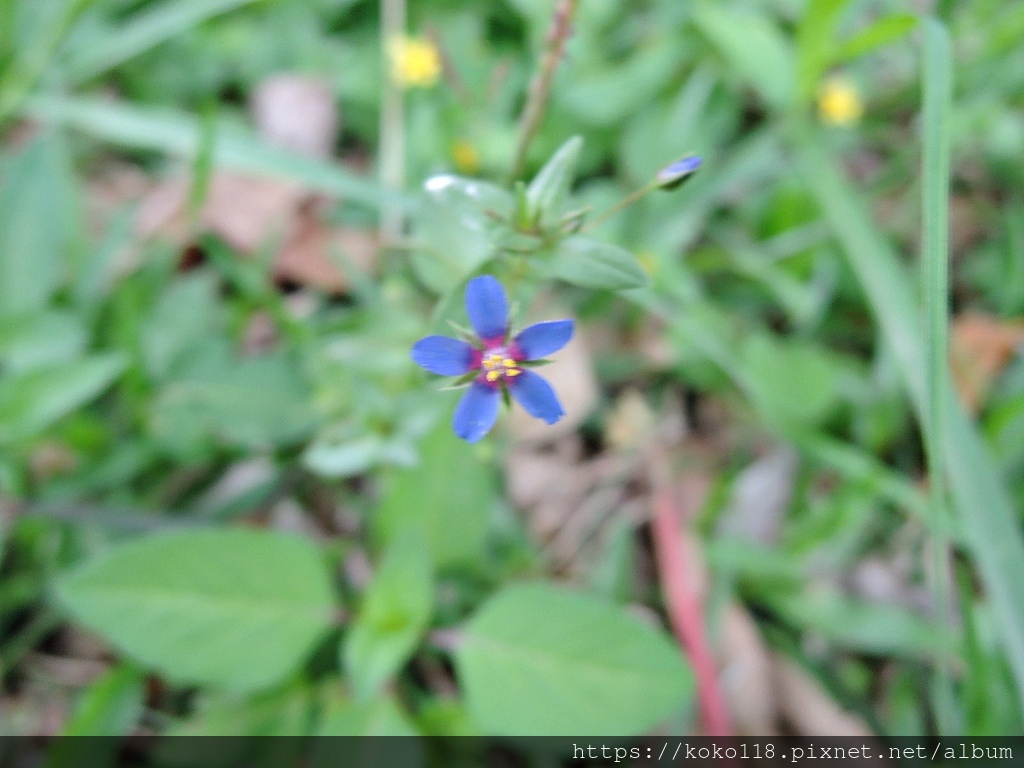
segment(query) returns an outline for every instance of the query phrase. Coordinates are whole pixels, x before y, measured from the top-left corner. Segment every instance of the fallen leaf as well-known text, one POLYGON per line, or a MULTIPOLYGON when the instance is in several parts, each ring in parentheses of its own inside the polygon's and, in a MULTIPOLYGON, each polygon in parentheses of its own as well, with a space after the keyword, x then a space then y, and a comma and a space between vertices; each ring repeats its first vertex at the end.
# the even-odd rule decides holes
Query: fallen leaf
POLYGON ((843 709, 816 679, 800 665, 781 654, 771 653, 773 674, 781 714, 793 733, 800 736, 852 736, 867 737, 873 735, 867 723, 860 717, 843 709))
MULTIPOLYGON (((274 239, 285 240, 291 235, 299 208, 306 195, 300 187, 292 183, 245 174, 222 171, 212 176, 199 217, 199 227, 218 236, 233 248, 245 254, 253 253, 274 239)), ((160 237, 184 245, 188 237, 187 202, 191 181, 180 174, 160 184, 144 199, 136 223, 137 232, 144 237, 160 237)))
POLYGON ((364 272, 372 271, 376 263, 379 250, 379 240, 376 232, 372 230, 326 226, 313 212, 303 211, 297 216, 292 236, 287 240, 275 259, 274 270, 277 278, 335 293, 344 291, 349 285, 340 267, 347 263, 364 272))
POLYGON ((993 316, 976 312, 966 312, 954 318, 951 331, 950 352, 952 374, 956 390, 967 407, 975 413, 983 406, 992 384, 1024 342, 1024 320, 1005 321, 993 316))
POLYGON ((737 734, 745 736, 773 736, 778 734, 776 693, 772 673, 772 660, 755 621, 744 607, 736 602, 728 604, 722 617, 717 646, 721 667, 721 687, 729 708, 737 734))
POLYGON ((760 543, 772 543, 778 539, 786 511, 791 503, 798 464, 797 454, 791 448, 780 446, 758 459, 742 471, 733 484, 731 497, 719 520, 718 534, 734 536, 760 543))

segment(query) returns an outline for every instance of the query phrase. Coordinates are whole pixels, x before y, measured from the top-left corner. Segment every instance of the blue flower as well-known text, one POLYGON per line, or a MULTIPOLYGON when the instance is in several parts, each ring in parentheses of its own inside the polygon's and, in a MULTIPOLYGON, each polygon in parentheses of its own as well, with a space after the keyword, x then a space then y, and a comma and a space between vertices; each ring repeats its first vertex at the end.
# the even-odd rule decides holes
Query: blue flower
POLYGON ((471 443, 479 441, 491 430, 497 418, 502 391, 507 391, 532 416, 554 425, 565 413, 553 389, 546 379, 523 366, 560 350, 572 337, 574 325, 570 319, 538 323, 528 327, 509 340, 508 305, 504 289, 495 277, 485 275, 472 279, 466 286, 465 303, 470 322, 478 338, 472 343, 445 336, 435 335, 420 339, 411 350, 412 360, 430 372, 446 376, 462 376, 471 384, 455 409, 452 425, 457 436, 471 443))
POLYGON ((662 189, 669 190, 676 188, 693 175, 702 165, 702 159, 695 155, 688 155, 659 170, 656 176, 657 186, 662 189))

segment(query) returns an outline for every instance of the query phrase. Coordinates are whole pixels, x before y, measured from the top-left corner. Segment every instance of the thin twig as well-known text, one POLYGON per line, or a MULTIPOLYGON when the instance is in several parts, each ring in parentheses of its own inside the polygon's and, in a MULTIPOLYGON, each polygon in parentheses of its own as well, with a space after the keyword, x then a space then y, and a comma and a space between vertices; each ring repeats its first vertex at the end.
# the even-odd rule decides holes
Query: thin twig
POLYGON ((518 141, 512 171, 512 178, 518 178, 523 171, 530 144, 538 129, 549 99, 555 71, 562 56, 565 44, 571 32, 571 23, 578 4, 578 0, 561 0, 555 11, 546 40, 547 46, 539 68, 530 85, 527 101, 521 117, 518 141))
POLYGON ((671 488, 663 478, 654 477, 654 509, 652 528, 661 584, 671 625, 677 638, 690 659, 696 678, 699 708, 703 725, 707 735, 719 737, 732 735, 731 719, 719 684, 716 665, 708 642, 702 604, 687 571, 686 551, 681 534, 681 520, 677 512, 671 488))

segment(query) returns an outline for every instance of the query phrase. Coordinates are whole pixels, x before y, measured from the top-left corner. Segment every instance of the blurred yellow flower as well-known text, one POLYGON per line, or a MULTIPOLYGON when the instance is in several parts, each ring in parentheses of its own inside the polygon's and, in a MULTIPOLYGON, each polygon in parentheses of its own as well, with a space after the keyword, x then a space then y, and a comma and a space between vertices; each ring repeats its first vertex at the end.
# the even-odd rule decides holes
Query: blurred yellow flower
POLYGON ((461 173, 468 175, 475 175, 480 169, 480 154, 476 147, 469 141, 465 139, 458 139, 453 144, 451 148, 451 154, 452 160, 457 170, 461 173))
POLYGON ((400 36, 392 39, 386 47, 391 64, 393 81, 404 87, 431 87, 439 80, 442 69, 441 57, 437 47, 430 39, 400 36))
POLYGON ((818 94, 818 108, 820 119, 827 124, 841 126, 853 124, 863 115, 864 106, 859 92, 854 85, 845 79, 833 78, 825 82, 818 94))
POLYGON ((637 253, 636 256, 638 262, 645 272, 653 276, 658 270, 658 256, 652 251, 648 250, 644 250, 637 253))

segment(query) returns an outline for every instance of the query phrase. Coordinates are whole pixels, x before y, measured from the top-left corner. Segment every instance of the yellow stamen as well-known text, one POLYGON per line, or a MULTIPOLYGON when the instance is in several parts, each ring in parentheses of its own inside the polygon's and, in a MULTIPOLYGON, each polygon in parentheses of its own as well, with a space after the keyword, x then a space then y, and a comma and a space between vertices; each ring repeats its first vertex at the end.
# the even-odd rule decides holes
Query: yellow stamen
POLYGON ((510 358, 505 358, 501 363, 507 368, 513 368, 517 365, 514 360, 510 358))
POLYGON ((518 376, 522 373, 522 369, 510 369, 505 372, 505 376, 510 377, 518 376))
POLYGON ((496 370, 491 370, 486 373, 486 377, 487 381, 492 382, 496 382, 502 373, 496 370))

